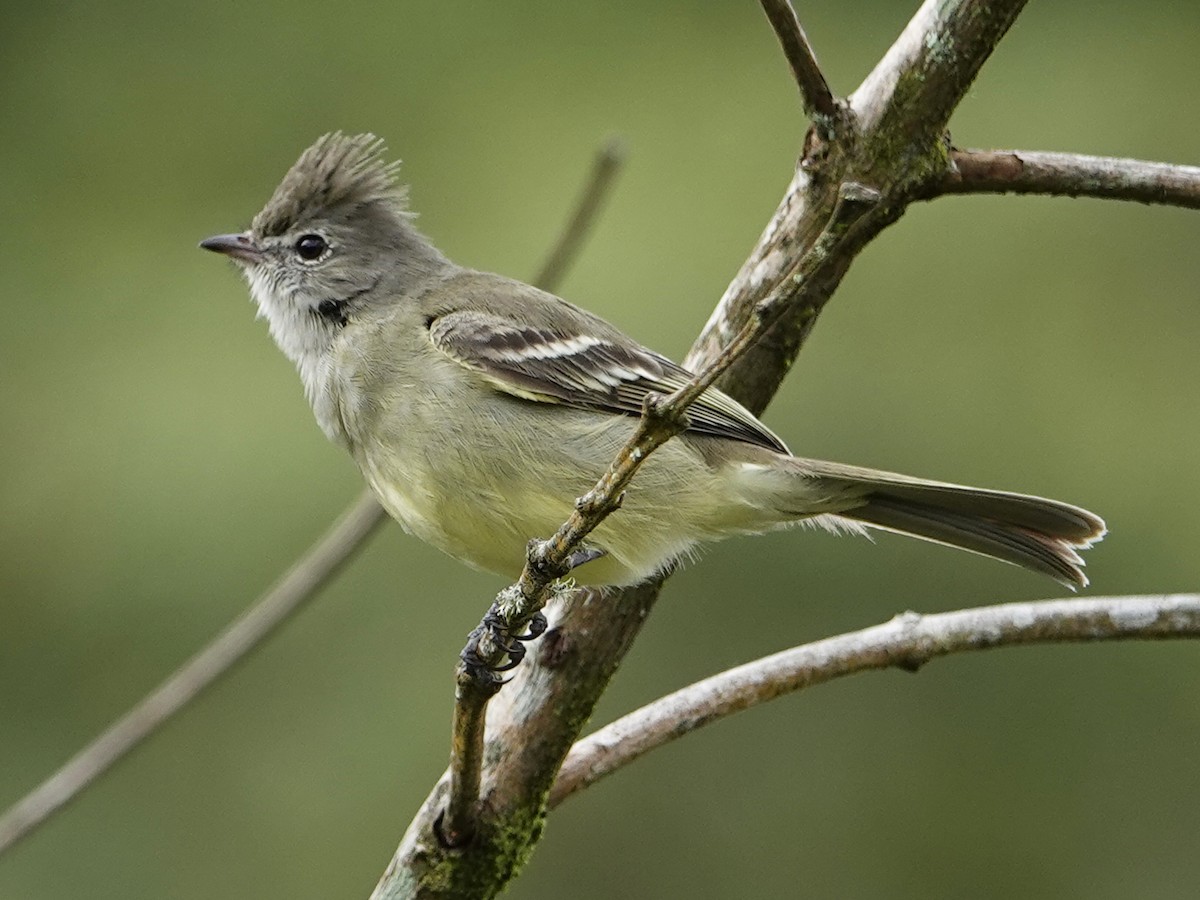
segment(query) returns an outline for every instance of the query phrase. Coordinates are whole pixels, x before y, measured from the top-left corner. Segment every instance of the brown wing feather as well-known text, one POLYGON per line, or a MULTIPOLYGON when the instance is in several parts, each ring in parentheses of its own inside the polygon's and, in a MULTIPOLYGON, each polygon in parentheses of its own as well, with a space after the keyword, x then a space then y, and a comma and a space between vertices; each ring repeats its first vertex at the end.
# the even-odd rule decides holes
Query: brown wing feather
MULTIPOLYGON (((577 408, 640 416, 648 393, 671 394, 693 376, 676 363, 633 342, 551 328, 527 326, 490 313, 459 311, 436 317, 429 324, 429 340, 443 353, 486 376, 498 389, 529 400, 560 403, 577 408)), ((712 388, 687 410, 692 431, 751 443, 780 452, 788 452, 784 443, 735 400, 712 388)))

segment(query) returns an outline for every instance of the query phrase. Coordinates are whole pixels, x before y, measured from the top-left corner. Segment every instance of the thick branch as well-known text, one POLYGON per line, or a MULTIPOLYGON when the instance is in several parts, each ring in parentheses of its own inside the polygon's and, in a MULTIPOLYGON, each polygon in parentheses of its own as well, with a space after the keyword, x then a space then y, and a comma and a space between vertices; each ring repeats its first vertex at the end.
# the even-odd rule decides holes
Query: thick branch
MULTIPOLYGON (((1025 0, 1003 0, 990 4, 972 0, 926 0, 881 61, 851 96, 847 113, 856 126, 852 133, 842 133, 815 157, 806 157, 797 168, 781 202, 756 245, 714 311, 684 364, 695 370, 719 353, 752 314, 754 303, 784 277, 788 266, 815 238, 833 203, 838 182, 851 179, 880 190, 885 197, 869 226, 860 229, 859 244, 823 272, 821 290, 827 297, 836 287, 859 248, 902 214, 909 200, 928 192, 927 184, 940 182, 949 165, 943 136, 950 117, 984 63, 1024 6, 1025 0)), ((755 411, 760 411, 777 388, 816 321, 810 314, 801 319, 786 317, 719 385, 755 411)), ((818 312, 823 301, 814 297, 812 308, 818 312)))
MULTIPOLYGON (((790 366, 823 306, 861 248, 942 177, 949 165, 944 126, 978 70, 1024 4, 1015 0, 928 0, 892 50, 856 94, 846 120, 855 125, 815 152, 806 152, 777 211, 689 355, 688 367, 698 372, 719 356, 758 314, 758 303, 781 285, 795 265, 820 240, 845 185, 852 183, 879 199, 805 283, 806 300, 790 308, 721 379, 720 386, 754 410, 762 410, 790 366)), ((375 891, 373 898, 494 896, 520 867, 538 840, 553 776, 655 600, 658 582, 603 596, 583 591, 570 602, 560 623, 543 638, 533 664, 520 667, 513 685, 490 704, 481 772, 478 829, 470 845, 451 851, 434 837, 434 816, 446 806, 447 780, 443 777, 419 811, 375 891)))
POLYGON ((931 183, 928 199, 947 194, 1000 193, 1036 194, 1113 199, 1200 209, 1200 167, 1130 159, 1019 150, 956 150, 951 151, 951 167, 939 183, 931 183))
MULTIPOLYGON (((902 49, 888 54, 866 90, 859 89, 865 120, 803 159, 782 202, 688 357, 687 366, 696 372, 715 360, 757 314, 758 304, 780 285, 823 235, 847 182, 881 199, 840 241, 837 248, 805 282, 805 302, 793 305, 722 378, 719 385, 756 412, 765 406, 792 363, 824 303, 865 243, 899 216, 920 185, 947 166, 942 129, 953 108, 1022 5, 1014 0, 1000 0, 990 16, 976 0, 929 0, 901 38, 902 49), (951 79, 950 87, 912 86, 925 77, 951 79)), ((550 785, 556 770, 654 602, 658 583, 606 594, 603 603, 591 602, 587 593, 570 605, 564 624, 545 637, 535 665, 522 666, 511 688, 501 693, 489 711, 479 809, 478 829, 470 846, 449 851, 434 836, 434 816, 445 807, 447 780, 440 781, 414 820, 374 893, 373 898, 491 896, 503 886, 536 843, 550 785), (519 723, 536 723, 538 727, 514 730, 519 723)))
POLYGON ((863 132, 880 132, 909 140, 914 147, 926 146, 940 139, 952 115, 981 68, 1024 7, 1026 0, 926 0, 884 57, 849 99, 863 132))
POLYGON ((835 135, 841 114, 824 75, 820 68, 811 45, 789 0, 760 0, 765 13, 776 34, 800 91, 804 111, 823 140, 830 140, 835 135))
POLYGON ((681 689, 619 719, 578 742, 567 757, 550 794, 551 807, 653 749, 722 718, 798 690, 858 672, 895 667, 913 670, 933 659, 961 652, 1030 644, 1200 637, 1200 594, 1074 599, 1010 604, 931 615, 906 612, 884 624, 797 647, 742 665, 681 689))

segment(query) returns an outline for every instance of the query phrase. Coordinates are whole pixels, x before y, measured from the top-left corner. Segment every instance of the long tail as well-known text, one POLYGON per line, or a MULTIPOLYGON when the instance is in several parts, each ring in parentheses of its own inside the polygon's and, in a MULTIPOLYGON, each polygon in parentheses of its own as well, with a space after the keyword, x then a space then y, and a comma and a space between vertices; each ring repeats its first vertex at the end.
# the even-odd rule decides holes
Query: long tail
POLYGON ((928 481, 873 470, 811 460, 799 460, 806 475, 827 482, 844 495, 857 496, 861 504, 837 511, 837 516, 872 527, 904 534, 985 555, 1047 575, 1073 589, 1088 584, 1081 567, 1085 564, 1078 552, 1103 538, 1107 528, 1101 518, 1082 508, 1045 498, 928 481))

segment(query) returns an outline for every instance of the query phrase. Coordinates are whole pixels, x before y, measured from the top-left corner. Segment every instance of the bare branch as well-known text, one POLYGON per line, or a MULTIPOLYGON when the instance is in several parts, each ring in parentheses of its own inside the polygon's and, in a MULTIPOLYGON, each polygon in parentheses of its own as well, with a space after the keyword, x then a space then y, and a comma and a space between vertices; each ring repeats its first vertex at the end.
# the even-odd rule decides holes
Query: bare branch
POLYGON ((597 151, 591 172, 582 193, 576 202, 573 214, 561 232, 538 274, 532 283, 546 291, 555 292, 563 276, 577 256, 583 240, 593 225, 605 201, 611 193, 615 179, 625 162, 626 152, 623 142, 619 138, 611 137, 597 151))
POLYGON ((1035 194, 1113 199, 1200 209, 1200 167, 1079 154, 1010 150, 956 150, 951 151, 952 166, 940 183, 931 184, 928 199, 947 194, 1002 193, 1035 194))
POLYGON ((681 689, 615 721, 578 742, 568 754, 550 795, 550 807, 654 749, 712 722, 792 692, 861 671, 898 667, 913 671, 932 659, 963 652, 1030 644, 1200 637, 1200 594, 1074 599, 1009 604, 923 616, 907 611, 887 623, 794 648, 742 665, 681 689))
POLYGON ((650 581, 620 592, 582 589, 571 594, 553 618, 552 627, 535 646, 531 661, 517 669, 511 684, 489 704, 481 797, 487 808, 501 813, 480 818, 474 841, 463 851, 446 851, 437 839, 437 818, 446 809, 450 773, 439 780, 413 818, 390 863, 371 896, 371 900, 429 897, 489 896, 498 890, 496 872, 523 859, 530 849, 512 841, 514 807, 526 828, 541 819, 540 799, 547 794, 563 758, 590 715, 597 696, 613 674, 615 663, 627 653, 659 596, 660 581, 650 581), (434 871, 450 878, 434 878, 434 871))
POLYGON ((776 34, 800 91, 804 111, 822 139, 828 141, 835 135, 841 112, 815 56, 813 49, 789 0, 760 0, 762 7, 776 34))
MULTIPOLYGON (((725 373, 720 385, 755 411, 763 408, 794 359, 824 303, 863 246, 901 215, 909 202, 929 194, 928 184, 942 180, 950 164, 944 126, 978 71, 1024 5, 1023 0, 928 0, 894 47, 856 93, 846 114, 857 125, 814 153, 806 153, 780 206, 688 357, 691 370, 704 370, 762 314, 759 306, 827 234, 834 209, 850 185, 877 200, 817 268, 803 279, 806 300, 793 306, 725 373)), ((451 850, 437 840, 434 817, 445 808, 451 778, 441 778, 413 820, 372 898, 492 896, 513 876, 539 837, 552 777, 654 602, 658 581, 598 597, 583 591, 568 604, 564 618, 540 642, 534 663, 518 670, 514 685, 489 704, 485 742, 477 751, 488 764, 479 775, 480 794, 467 833, 477 827, 470 845, 451 850)), ((546 543, 532 546, 526 571, 539 570, 497 599, 494 612, 507 611, 505 626, 515 627, 532 608, 521 586, 552 578, 563 562, 546 543)), ((491 641, 485 628, 478 646, 487 659, 502 658, 508 632, 502 630, 491 641)), ((662 412, 660 407, 650 406, 647 420, 662 412)))
POLYGON ((296 612, 345 564, 386 516, 369 491, 363 493, 277 583, 219 635, 55 773, 0 817, 0 853, 4 852, 79 793, 215 681, 296 612))
MULTIPOLYGON (((0 816, 0 854, 22 839, 146 739, 305 605, 388 517, 369 489, 349 506, 322 537, 290 569, 281 580, 211 642, 50 777, 0 816)), ((549 291, 574 261, 585 237, 594 224, 624 157, 618 142, 611 139, 600 148, 588 184, 549 255, 535 283, 549 291)))

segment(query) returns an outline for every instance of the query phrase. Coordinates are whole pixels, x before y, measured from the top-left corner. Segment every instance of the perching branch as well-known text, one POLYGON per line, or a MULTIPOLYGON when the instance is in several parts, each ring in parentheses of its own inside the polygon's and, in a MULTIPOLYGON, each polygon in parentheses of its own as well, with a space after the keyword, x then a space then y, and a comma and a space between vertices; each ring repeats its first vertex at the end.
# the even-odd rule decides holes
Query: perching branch
MULTIPOLYGON (((278 582, 217 637, 69 761, 63 767, 0 816, 0 854, 26 836, 163 725, 303 607, 352 556, 387 517, 370 490, 364 491, 278 582)), ((576 258, 587 233, 593 226, 624 160, 619 142, 613 138, 600 147, 586 186, 534 283, 551 292, 576 258)))
MULTIPOLYGON (((805 301, 794 305, 726 371, 718 384, 753 411, 760 411, 774 393, 827 300, 859 251, 882 229, 896 220, 932 177, 940 179, 949 163, 943 134, 950 115, 985 60, 1024 4, 1018 0, 1002 0, 986 5, 974 0, 928 0, 893 48, 859 90, 845 113, 853 126, 801 160, 783 201, 688 357, 689 369, 702 372, 757 316, 758 303, 773 292, 822 237, 847 184, 879 198, 804 283, 805 301)), ((583 591, 565 609, 561 622, 541 640, 535 659, 518 669, 512 685, 489 704, 484 745, 469 754, 488 761, 478 778, 479 799, 468 796, 475 782, 472 771, 460 767, 454 809, 463 815, 449 842, 434 821, 446 809, 450 778, 443 777, 417 813, 372 898, 492 896, 506 883, 537 841, 547 796, 556 771, 656 598, 658 581, 627 590, 606 592, 602 601, 583 591)), ((520 617, 537 605, 525 604, 499 635, 501 645, 528 620, 520 617)), ((484 634, 477 640, 487 659, 501 658, 501 649, 484 634)), ((510 601, 523 605, 523 592, 515 585, 493 610, 510 601)))
POLYGON ((458 669, 450 774, 450 792, 440 830, 441 839, 452 847, 464 845, 474 834, 483 759, 483 719, 488 701, 500 688, 499 678, 478 668, 479 660, 494 665, 506 654, 505 641, 495 639, 498 627, 507 639, 526 627, 550 598, 554 582, 569 572, 571 556, 595 528, 620 507, 623 494, 641 465, 658 447, 687 428, 686 410, 791 307, 804 304, 811 279, 834 257, 851 228, 880 201, 879 194, 852 181, 842 185, 830 219, 812 246, 792 266, 783 282, 756 306, 754 315, 720 354, 686 384, 666 398, 648 400, 635 432, 595 486, 576 501, 574 513, 549 540, 531 542, 527 563, 517 583, 500 593, 484 621, 472 634, 458 669))
POLYGON ((940 182, 930 185, 929 199, 946 194, 1008 193, 1104 198, 1200 209, 1200 167, 1078 154, 1008 150, 956 150, 951 151, 951 167, 940 182))
POLYGON ((566 759, 548 799, 551 807, 659 746, 725 717, 799 690, 862 671, 895 667, 913 671, 932 659, 963 652, 1030 644, 1200 637, 1200 594, 1180 594, 1163 596, 1071 599, 1009 604, 930 615, 905 612, 886 623, 786 650, 715 675, 661 698, 579 740, 566 759))

